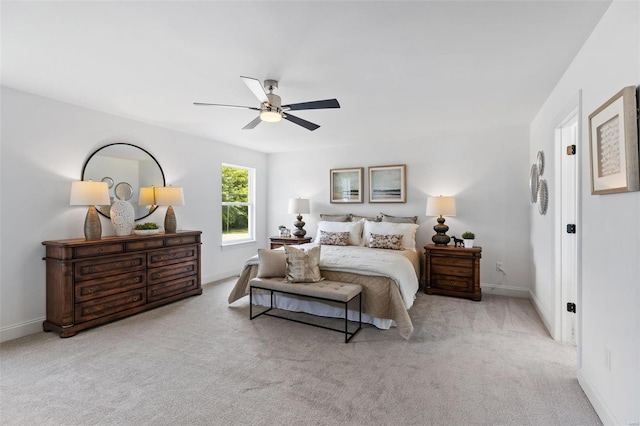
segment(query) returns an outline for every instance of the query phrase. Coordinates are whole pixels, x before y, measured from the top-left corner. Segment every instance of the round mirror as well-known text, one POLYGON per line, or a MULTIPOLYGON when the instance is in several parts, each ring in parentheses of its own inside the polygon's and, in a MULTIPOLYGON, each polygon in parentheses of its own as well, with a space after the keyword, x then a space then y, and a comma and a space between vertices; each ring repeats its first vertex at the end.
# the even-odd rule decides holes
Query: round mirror
MULTIPOLYGON (((130 202, 134 208, 135 220, 139 220, 153 213, 158 206, 138 205, 140 187, 165 187, 165 179, 163 171, 156 159, 147 151, 134 145, 125 143, 115 143, 104 146, 93 153, 87 160, 83 168, 81 180, 92 180, 98 182, 102 181, 108 183, 111 203, 120 199, 130 202)), ((110 217, 110 205, 108 206, 95 206, 99 213, 108 218, 110 217)))

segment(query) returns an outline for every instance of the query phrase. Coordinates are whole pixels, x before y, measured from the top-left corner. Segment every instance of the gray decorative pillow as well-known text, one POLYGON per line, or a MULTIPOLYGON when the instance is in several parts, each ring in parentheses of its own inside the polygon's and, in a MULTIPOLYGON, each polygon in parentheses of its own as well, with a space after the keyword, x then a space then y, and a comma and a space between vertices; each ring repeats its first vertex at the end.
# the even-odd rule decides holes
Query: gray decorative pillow
POLYGON ((316 246, 305 251, 288 245, 284 246, 286 261, 286 270, 285 281, 297 283, 312 282, 317 282, 323 280, 319 267, 321 246, 316 246))
POLYGON ((286 259, 285 252, 281 250, 258 249, 259 266, 258 267, 257 277, 261 278, 280 277, 284 277, 286 274, 286 259))
POLYGON ((380 222, 381 220, 382 219, 378 216, 370 217, 361 216, 353 215, 352 214, 351 221, 355 222, 363 219, 375 222, 380 222))
POLYGON ((403 238, 403 234, 377 234, 373 233, 370 234, 369 247, 372 248, 388 249, 395 250, 402 250, 403 246, 402 242, 403 238))
POLYGON ((339 215, 335 214, 320 214, 320 216, 321 220, 325 221, 340 222, 346 222, 351 221, 352 214, 343 214, 339 215))
POLYGON ((328 231, 320 230, 320 236, 319 245, 328 245, 347 246, 349 242, 349 238, 350 232, 332 232, 328 231))
POLYGON ((412 223, 416 224, 417 222, 417 216, 405 217, 394 216, 388 215, 381 213, 382 218, 382 222, 403 223, 412 223))

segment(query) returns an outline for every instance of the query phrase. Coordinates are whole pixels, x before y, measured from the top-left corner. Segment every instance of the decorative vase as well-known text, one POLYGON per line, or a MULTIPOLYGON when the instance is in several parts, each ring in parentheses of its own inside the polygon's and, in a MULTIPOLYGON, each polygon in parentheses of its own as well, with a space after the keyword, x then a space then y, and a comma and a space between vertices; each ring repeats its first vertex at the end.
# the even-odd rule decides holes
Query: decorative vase
POLYGON ((118 200, 113 203, 110 210, 110 216, 112 224, 118 236, 124 236, 131 235, 134 224, 135 213, 133 207, 129 202, 122 200, 118 200))
POLYGON ((464 239, 464 247, 467 248, 473 248, 474 243, 474 239, 464 239))

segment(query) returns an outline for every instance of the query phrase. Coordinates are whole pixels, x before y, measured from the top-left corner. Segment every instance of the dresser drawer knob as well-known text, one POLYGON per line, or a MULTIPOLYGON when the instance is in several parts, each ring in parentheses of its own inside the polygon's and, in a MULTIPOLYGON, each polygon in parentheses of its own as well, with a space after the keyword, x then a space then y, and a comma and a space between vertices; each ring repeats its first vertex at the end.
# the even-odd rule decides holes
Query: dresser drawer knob
POLYGON ((99 248, 98 252, 100 253, 104 253, 104 249, 103 248, 99 248))
POLYGON ((138 282, 139 278, 140 277, 134 277, 133 280, 133 282, 138 282))
POLYGON ((138 296, 136 296, 131 299, 135 302, 136 301, 138 301, 138 296))
POLYGON ((88 293, 92 293, 94 292, 94 288, 92 287, 91 287, 87 289, 88 293))
POLYGON ((180 243, 183 243, 184 241, 181 237, 180 239, 180 243))

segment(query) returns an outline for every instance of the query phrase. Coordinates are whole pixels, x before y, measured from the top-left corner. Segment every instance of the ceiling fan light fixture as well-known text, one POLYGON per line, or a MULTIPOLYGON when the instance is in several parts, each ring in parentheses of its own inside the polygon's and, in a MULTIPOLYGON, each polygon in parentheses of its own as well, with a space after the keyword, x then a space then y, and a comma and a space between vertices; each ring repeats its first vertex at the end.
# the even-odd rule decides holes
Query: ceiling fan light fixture
POLYGON ((260 118, 262 121, 271 122, 277 122, 281 120, 282 119, 282 115, 279 111, 269 110, 264 110, 260 112, 260 118))

